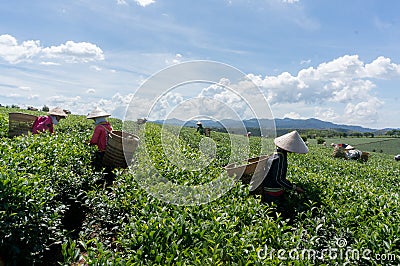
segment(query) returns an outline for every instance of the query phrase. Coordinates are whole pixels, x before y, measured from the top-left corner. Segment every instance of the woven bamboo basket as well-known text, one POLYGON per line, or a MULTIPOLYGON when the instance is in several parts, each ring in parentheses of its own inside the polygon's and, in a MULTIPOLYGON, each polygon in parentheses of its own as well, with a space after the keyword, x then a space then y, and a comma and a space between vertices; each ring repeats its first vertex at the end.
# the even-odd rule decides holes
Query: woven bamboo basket
POLYGON ((12 137, 20 135, 28 135, 28 132, 32 132, 32 128, 33 124, 37 117, 37 116, 29 114, 21 113, 16 113, 12 112, 10 113, 9 114, 9 132, 8 130, 9 137, 12 137))
POLYGON ((105 154, 104 153, 103 163, 105 166, 109 166, 119 168, 126 168, 131 162, 133 158, 133 154, 138 146, 139 142, 139 137, 130 133, 126 132, 118 131, 113 131, 109 133, 108 142, 105 154))
POLYGON ((338 146, 337 145, 334 149, 332 156, 335 158, 342 158, 346 159, 346 152, 344 148, 338 146))
POLYGON ((258 164, 266 162, 269 157, 268 155, 262 155, 262 156, 251 158, 247 160, 247 163, 243 164, 237 164, 235 163, 229 164, 224 167, 230 177, 235 177, 236 180, 242 180, 242 183, 246 184, 250 184, 251 178, 256 170, 258 164))

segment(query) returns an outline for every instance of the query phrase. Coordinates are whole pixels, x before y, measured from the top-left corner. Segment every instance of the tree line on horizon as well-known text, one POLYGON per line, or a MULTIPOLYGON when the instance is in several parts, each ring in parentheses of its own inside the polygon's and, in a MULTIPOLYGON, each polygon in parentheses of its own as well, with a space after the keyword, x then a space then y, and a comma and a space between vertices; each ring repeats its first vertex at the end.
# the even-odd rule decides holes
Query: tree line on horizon
MULTIPOLYGON (((352 131, 345 129, 337 128, 339 129, 296 129, 302 136, 303 139, 331 138, 335 138, 360 137, 369 137, 373 138, 377 136, 400 137, 400 129, 393 129, 385 131, 363 132, 352 131)), ((246 131, 251 133, 252 136, 262 136, 260 129, 261 128, 247 127, 246 131)), ((295 129, 289 128, 277 128, 276 130, 277 136, 283 135, 295 129)), ((45 104, 41 109, 30 106, 27 107, 27 110, 49 112, 49 107, 45 104)), ((219 132, 228 133, 227 128, 210 127, 211 131, 219 132)), ((0 103, 0 107, 20 109, 19 105, 13 104, 11 106, 7 105, 4 106, 0 103)), ((234 128, 229 131, 234 134, 242 134, 243 129, 236 129, 234 128)))

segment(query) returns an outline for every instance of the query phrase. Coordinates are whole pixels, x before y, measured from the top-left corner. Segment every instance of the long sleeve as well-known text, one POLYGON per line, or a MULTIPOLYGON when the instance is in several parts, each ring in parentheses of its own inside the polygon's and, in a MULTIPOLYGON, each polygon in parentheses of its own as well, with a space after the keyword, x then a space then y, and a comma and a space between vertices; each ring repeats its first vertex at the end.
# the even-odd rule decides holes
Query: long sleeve
POLYGON ((113 129, 112 128, 109 123, 103 123, 105 124, 100 124, 95 127, 94 132, 90 141, 90 144, 93 145, 97 145, 99 151, 105 151, 106 149, 108 139, 108 132, 106 131, 110 131, 113 129))
POLYGON ((282 187, 288 189, 293 189, 293 185, 290 181, 286 179, 287 173, 287 160, 286 155, 284 155, 280 153, 279 155, 279 159, 277 175, 275 176, 275 180, 277 184, 278 184, 282 187))
POLYGON ((37 118, 33 125, 32 129, 32 133, 35 134, 40 133, 38 132, 43 132, 47 130, 51 133, 54 133, 54 130, 52 121, 50 116, 41 116, 37 118))
POLYGON ((278 152, 272 155, 273 159, 273 161, 270 169, 268 173, 263 182, 263 187, 268 191, 275 191, 279 190, 283 188, 291 190, 292 188, 293 190, 293 185, 290 181, 286 179, 287 171, 287 159, 286 154, 280 153, 282 152, 278 152))
POLYGON ((90 141, 90 144, 93 145, 97 145, 100 141, 101 131, 102 131, 100 127, 98 126, 96 126, 94 130, 94 132, 90 141))

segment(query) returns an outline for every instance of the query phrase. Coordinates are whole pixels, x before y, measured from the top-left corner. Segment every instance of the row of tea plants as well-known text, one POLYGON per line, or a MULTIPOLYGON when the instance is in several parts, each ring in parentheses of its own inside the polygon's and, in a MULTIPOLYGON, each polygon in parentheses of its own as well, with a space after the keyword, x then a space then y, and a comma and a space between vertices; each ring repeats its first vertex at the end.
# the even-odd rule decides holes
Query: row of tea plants
MULTIPOLYGON (((136 161, 130 170, 115 169, 115 182, 109 187, 100 182, 104 174, 94 172, 90 163, 93 147, 87 146, 94 124, 82 116, 71 115, 56 126, 56 135, 42 134, 7 138, 8 109, 0 109, 0 258, 5 264, 14 265, 213 265, 305 265, 313 264, 338 265, 394 265, 400 262, 400 242, 399 187, 400 165, 389 156, 373 153, 369 161, 364 163, 331 158, 332 149, 311 144, 309 153, 305 155, 289 154, 288 179, 302 186, 308 193, 300 195, 289 192, 287 208, 283 214, 276 213, 274 206, 260 204, 260 196, 249 195, 248 186, 239 182, 227 184, 232 187, 206 204, 185 204, 190 197, 200 198, 190 192, 181 202, 167 203, 177 199, 172 188, 174 184, 196 187, 224 176, 223 166, 236 156, 230 149, 231 143, 228 134, 212 132, 210 139, 199 135, 191 128, 182 129, 177 140, 173 134, 162 135, 161 126, 148 123, 141 134, 146 144, 140 146, 136 154, 136 161), (199 161, 204 155, 204 146, 216 150, 207 165, 192 169, 178 166, 170 157, 176 153, 179 160, 199 161)), ((261 139, 254 137, 242 141, 251 146, 249 156, 259 156, 261 139)), ((201 197, 213 193, 216 187, 206 186, 205 191, 197 191, 201 197)), ((117 129, 122 127, 121 121, 111 119, 117 129)))

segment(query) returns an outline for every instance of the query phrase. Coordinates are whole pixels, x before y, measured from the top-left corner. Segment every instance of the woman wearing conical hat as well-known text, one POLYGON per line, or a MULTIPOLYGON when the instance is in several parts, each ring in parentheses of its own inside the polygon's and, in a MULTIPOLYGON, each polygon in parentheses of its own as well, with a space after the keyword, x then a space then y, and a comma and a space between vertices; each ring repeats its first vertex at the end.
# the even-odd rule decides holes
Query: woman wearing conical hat
POLYGON ((202 124, 203 123, 199 121, 196 123, 197 127, 196 131, 202 135, 206 134, 205 133, 205 130, 202 124))
POLYGON ((57 125, 60 120, 67 117, 67 115, 64 111, 64 110, 59 107, 55 107, 57 108, 52 109, 49 111, 47 116, 41 116, 37 117, 33 124, 32 129, 32 133, 35 134, 42 132, 49 131, 50 133, 54 133, 54 125, 57 125))
POLYGON ((273 202, 279 205, 282 204, 283 199, 285 190, 291 190, 295 191, 299 193, 304 193, 304 191, 301 187, 297 186, 286 179, 287 171, 287 153, 295 153, 304 154, 308 152, 308 148, 302 139, 297 131, 293 131, 279 137, 275 138, 274 142, 277 147, 276 152, 272 156, 272 162, 271 167, 264 179, 262 184, 263 188, 262 198, 262 202, 267 203, 273 202))
POLYGON ((112 127, 110 123, 105 119, 111 115, 98 107, 86 116, 89 119, 93 119, 95 123, 95 127, 94 132, 88 145, 96 145, 98 149, 95 156, 94 166, 98 169, 102 166, 102 162, 106 149, 108 138, 108 134, 112 131, 112 127))

